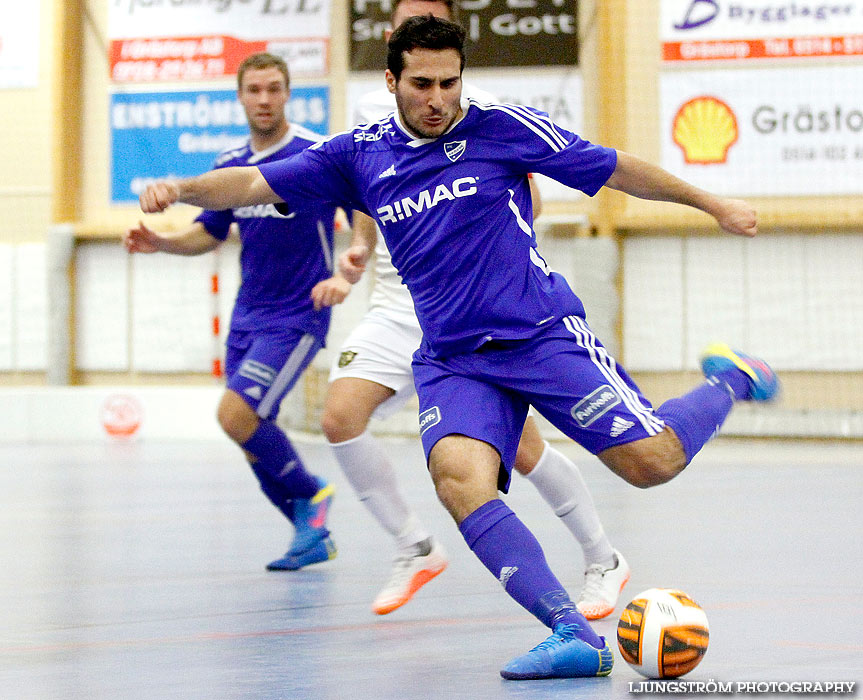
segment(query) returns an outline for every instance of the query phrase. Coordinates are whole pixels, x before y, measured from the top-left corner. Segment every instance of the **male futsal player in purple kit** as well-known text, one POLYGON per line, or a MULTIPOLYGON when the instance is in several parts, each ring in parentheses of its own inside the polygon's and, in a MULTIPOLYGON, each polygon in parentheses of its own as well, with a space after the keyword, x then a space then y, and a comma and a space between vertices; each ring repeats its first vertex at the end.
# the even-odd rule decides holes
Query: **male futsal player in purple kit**
MULTIPOLYGON (((233 310, 225 360, 226 389, 218 409, 218 420, 225 431, 244 451, 265 495, 296 527, 288 553, 267 565, 270 570, 290 570, 334 558, 337 550, 326 526, 326 514, 333 495, 333 487, 308 472, 289 440, 275 422, 280 403, 324 344, 330 321, 330 305, 343 301, 351 286, 339 275, 333 276, 333 226, 335 210, 332 204, 320 203, 300 213, 281 214, 270 204, 202 211, 191 226, 177 236, 161 237, 142 224, 126 233, 125 242, 130 252, 162 252, 194 256, 217 248, 227 237, 232 223, 238 224, 241 243, 241 284, 233 310)), ((302 126, 286 122, 284 111, 289 95, 289 73, 283 59, 269 54, 253 54, 238 68, 238 97, 245 109, 251 133, 248 143, 219 155, 215 169, 260 164, 290 157, 322 139, 302 126)))
MULTIPOLYGON (((724 421, 736 400, 765 400, 777 393, 777 378, 764 363, 720 345, 710 349, 702 364, 708 380, 691 392, 654 409, 589 329, 582 304, 562 276, 550 271, 537 250, 529 215, 528 172, 542 173, 593 196, 603 185, 636 196, 690 205, 711 214, 725 232, 752 237, 757 230, 755 213, 745 202, 714 196, 628 154, 593 145, 550 121, 547 115, 532 108, 461 101, 464 30, 449 21, 428 16, 409 19, 389 39, 386 81, 398 104, 396 115, 337 135, 285 161, 221 171, 179 181, 154 183, 140 197, 143 211, 158 212, 177 201, 211 207, 278 202, 285 211, 300 211, 324 200, 343 203, 376 218, 397 269, 411 294, 424 336, 413 362, 423 444, 438 497, 451 514, 470 548, 516 601, 553 631, 543 643, 506 664, 500 673, 508 680, 608 675, 614 660, 609 646, 592 629, 550 569, 537 539, 498 496, 506 491, 521 430, 530 405, 628 482, 642 488, 662 483, 679 474, 724 421)), ((374 245, 351 247, 342 258, 347 279, 358 280, 374 245)))

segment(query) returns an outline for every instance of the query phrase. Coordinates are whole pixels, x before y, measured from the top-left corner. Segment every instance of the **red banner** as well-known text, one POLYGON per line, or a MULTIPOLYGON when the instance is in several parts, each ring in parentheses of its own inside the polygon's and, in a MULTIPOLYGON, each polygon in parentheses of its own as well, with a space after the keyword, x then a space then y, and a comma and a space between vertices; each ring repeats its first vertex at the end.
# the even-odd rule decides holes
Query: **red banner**
POLYGON ((669 62, 686 62, 712 60, 731 60, 773 58, 794 58, 820 56, 863 56, 863 35, 851 35, 849 36, 808 36, 781 38, 739 39, 663 42, 663 60, 669 62))
POLYGON ((184 37, 117 39, 111 41, 109 52, 111 80, 118 83, 156 82, 218 79, 235 75, 241 62, 252 53, 266 51, 283 57, 291 67, 293 73, 318 73, 328 62, 329 41, 325 38, 244 40, 229 36, 192 36, 184 37))

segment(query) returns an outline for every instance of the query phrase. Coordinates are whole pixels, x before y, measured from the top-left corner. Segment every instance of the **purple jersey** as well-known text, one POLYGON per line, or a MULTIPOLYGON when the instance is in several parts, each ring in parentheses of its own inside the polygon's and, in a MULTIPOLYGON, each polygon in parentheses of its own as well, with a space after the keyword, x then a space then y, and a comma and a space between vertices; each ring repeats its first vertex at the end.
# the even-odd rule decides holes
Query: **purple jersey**
MULTIPOLYGON (((237 223, 242 244, 241 259, 241 284, 233 311, 231 325, 232 330, 270 330, 292 328, 313 334, 323 343, 329 326, 330 308, 314 311, 310 293, 314 285, 332 275, 334 206, 320 201, 302 211, 283 215, 272 205, 259 205, 220 211, 205 210, 197 218, 211 235, 221 240, 227 237, 232 223, 237 223)), ((298 125, 292 124, 284 139, 269 149, 256 153, 248 145, 221 153, 214 168, 255 165, 285 158, 297 154, 320 140, 319 136, 298 125)))
POLYGON ((334 136, 286 161, 269 163, 259 168, 274 191, 284 200, 287 211, 300 211, 325 201, 343 202, 372 216, 378 223, 398 271, 411 294, 424 335, 423 347, 430 356, 441 357, 472 351, 490 339, 505 340, 532 338, 551 322, 569 315, 583 316, 585 310, 562 276, 549 270, 536 248, 527 172, 539 172, 593 196, 608 179, 616 167, 616 151, 591 144, 551 122, 546 114, 528 107, 463 101, 465 115, 449 132, 436 139, 417 139, 402 126, 397 114, 334 136))

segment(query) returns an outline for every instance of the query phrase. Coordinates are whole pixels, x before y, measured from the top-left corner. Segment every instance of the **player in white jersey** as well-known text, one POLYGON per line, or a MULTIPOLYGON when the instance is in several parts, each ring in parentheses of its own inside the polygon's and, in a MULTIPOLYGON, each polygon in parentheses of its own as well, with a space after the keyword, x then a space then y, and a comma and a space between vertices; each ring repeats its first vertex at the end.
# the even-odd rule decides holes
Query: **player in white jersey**
MULTIPOLYGON (((382 236, 376 234, 374 281, 368 312, 343 343, 339 356, 334 360, 321 424, 340 466, 359 497, 378 523, 395 539, 397 550, 391 575, 371 605, 376 614, 386 614, 407 603, 420 587, 444 570, 446 563, 444 552, 410 508, 397 485, 396 473, 390 458, 368 429, 370 417, 384 418, 397 410, 415 393, 411 360, 423 337, 410 295, 394 267, 382 236)), ((577 608, 589 619, 603 618, 613 612, 620 592, 630 577, 629 568, 623 556, 610 545, 581 472, 567 457, 543 440, 533 418, 528 416, 514 467, 531 481, 581 545, 587 570, 577 608)), ((402 0, 395 2, 390 21, 394 30, 409 17, 428 14, 453 20, 453 0, 402 0)), ((395 97, 385 86, 362 96, 355 110, 354 124, 369 124, 384 118, 396 109, 395 97)), ((352 216, 356 240, 362 240, 375 225, 372 219, 357 211, 352 216)), ((464 83, 463 95, 482 103, 498 102, 494 95, 464 83)), ((534 218, 539 214, 539 193, 531 181, 534 218)))
MULTIPOLYGON (((503 666, 500 674, 509 680, 604 676, 612 671, 613 655, 607 642, 591 628, 549 566, 536 538, 499 496, 508 489, 521 431, 530 405, 631 485, 646 488, 674 479, 717 432, 737 401, 766 401, 778 394, 778 379, 766 363, 722 345, 708 348, 701 365, 707 381, 655 409, 586 324, 584 306, 563 277, 549 269, 537 248, 526 174, 535 171, 592 196, 605 186, 634 196, 692 206, 710 215, 729 235, 756 236, 756 213, 745 201, 712 195, 630 154, 589 143, 533 108, 461 100, 465 31, 453 22, 426 16, 407 19, 389 40, 386 79, 399 107, 389 118, 336 135, 288 159, 251 168, 228 168, 183 180, 151 183, 139 197, 143 212, 157 212, 177 201, 212 208, 274 203, 280 212, 299 212, 329 201, 374 215, 399 272, 411 294, 424 337, 412 363, 420 408, 420 433, 435 491, 472 551, 502 585, 506 594, 553 632, 545 641, 503 666)), ((359 280, 376 241, 371 238, 341 255, 341 269, 349 281, 359 280)))

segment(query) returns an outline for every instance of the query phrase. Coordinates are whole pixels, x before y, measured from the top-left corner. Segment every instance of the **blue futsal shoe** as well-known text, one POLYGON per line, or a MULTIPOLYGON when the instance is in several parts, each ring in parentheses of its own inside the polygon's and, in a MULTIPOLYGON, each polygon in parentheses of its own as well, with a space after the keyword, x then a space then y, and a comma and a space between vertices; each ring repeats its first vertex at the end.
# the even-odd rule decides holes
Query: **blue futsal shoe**
POLYGON ((527 653, 512 660, 500 671, 502 677, 511 680, 530 680, 543 679, 606 676, 611 673, 613 666, 613 654, 604 637, 600 637, 604 645, 602 649, 595 648, 577 636, 578 625, 565 624, 556 627, 554 633, 527 653))
POLYGON ((298 555, 307 551, 331 534, 326 527, 326 521, 331 503, 334 496, 334 487, 319 478, 318 482, 320 487, 317 493, 309 499, 293 499, 293 523, 295 527, 295 534, 288 551, 289 554, 298 555))
POLYGON ((269 570, 296 570, 312 564, 323 562, 335 558, 337 554, 337 549, 335 544, 329 535, 320 539, 307 550, 297 553, 288 552, 281 558, 269 563, 266 568, 269 570))
POLYGON ((745 397, 738 397, 744 400, 757 401, 767 401, 775 397, 779 389, 779 381, 772 369, 762 360, 731 349, 727 344, 712 344, 704 350, 701 362, 702 371, 706 377, 717 376, 721 377, 722 373, 735 369, 739 370, 746 375, 749 385, 749 394, 745 397))

